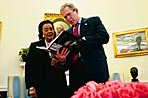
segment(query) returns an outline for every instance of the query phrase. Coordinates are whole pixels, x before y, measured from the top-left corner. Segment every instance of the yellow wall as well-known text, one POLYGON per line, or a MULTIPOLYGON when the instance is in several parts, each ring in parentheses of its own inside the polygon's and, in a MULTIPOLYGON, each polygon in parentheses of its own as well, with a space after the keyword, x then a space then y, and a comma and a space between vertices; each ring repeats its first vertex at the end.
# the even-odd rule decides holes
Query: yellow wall
POLYGON ((148 21, 148 15, 147 10, 148 8, 147 3, 148 5, 148 0, 90 0, 86 2, 86 0, 0 0, 0 21, 2 21, 3 25, 1 34, 0 47, 0 86, 7 86, 7 77, 10 75, 21 75, 22 71, 22 70, 19 66, 18 53, 20 49, 21 48, 28 47, 32 41, 37 41, 38 39, 38 34, 37 27, 40 21, 44 20, 44 13, 59 13, 60 5, 68 1, 68 2, 72 2, 76 4, 78 6, 79 10, 79 15, 86 17, 96 15, 100 16, 110 35, 110 40, 108 44, 104 45, 108 59, 110 74, 112 75, 113 72, 117 72, 121 73, 121 77, 124 72, 124 74, 126 82, 130 81, 131 77, 130 76, 129 69, 133 66, 134 66, 138 67, 139 71, 139 75, 138 77, 140 81, 148 81, 148 76, 147 78, 148 70, 147 72, 148 66, 147 67, 148 61, 148 57, 147 55, 143 56, 129 57, 123 58, 114 58, 114 53, 112 39, 112 33, 122 31, 134 29, 147 27, 148 21))

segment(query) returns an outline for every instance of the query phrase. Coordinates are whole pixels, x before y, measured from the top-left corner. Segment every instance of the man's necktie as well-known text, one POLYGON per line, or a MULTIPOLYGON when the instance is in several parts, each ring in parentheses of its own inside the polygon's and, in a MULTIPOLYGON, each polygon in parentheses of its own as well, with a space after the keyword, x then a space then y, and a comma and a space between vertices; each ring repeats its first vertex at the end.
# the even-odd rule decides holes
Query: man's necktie
MULTIPOLYGON (((73 35, 74 35, 78 37, 78 22, 75 26, 73 33, 73 35)), ((76 54, 73 58, 72 62, 74 63, 75 62, 78 60, 78 54, 76 54)))
POLYGON ((75 26, 73 33, 73 35, 77 36, 78 38, 78 22, 75 26))

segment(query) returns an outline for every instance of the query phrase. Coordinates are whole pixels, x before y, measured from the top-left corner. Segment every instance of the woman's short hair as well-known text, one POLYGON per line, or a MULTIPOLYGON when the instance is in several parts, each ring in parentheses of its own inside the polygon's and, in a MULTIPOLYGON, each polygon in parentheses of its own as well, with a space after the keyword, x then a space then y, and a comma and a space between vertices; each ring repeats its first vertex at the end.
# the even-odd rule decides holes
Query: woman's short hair
MULTIPOLYGON (((52 25, 53 29, 54 29, 54 27, 53 22, 52 22, 49 20, 45 20, 41 22, 40 23, 38 27, 38 29, 39 35, 38 33, 39 40, 40 40, 44 39, 43 35, 42 28, 44 24, 48 24, 48 23, 52 25)), ((54 37, 55 39, 56 35, 55 29, 54 32, 54 37)))

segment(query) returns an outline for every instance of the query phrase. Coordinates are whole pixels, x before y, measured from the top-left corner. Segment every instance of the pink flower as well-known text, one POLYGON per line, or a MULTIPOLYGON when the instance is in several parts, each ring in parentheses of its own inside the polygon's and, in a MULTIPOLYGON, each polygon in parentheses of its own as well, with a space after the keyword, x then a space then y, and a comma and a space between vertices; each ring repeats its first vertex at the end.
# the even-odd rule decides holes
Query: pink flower
POLYGON ((134 89, 133 89, 129 86, 126 84, 124 86, 124 83, 122 87, 121 85, 121 87, 117 89, 117 92, 119 97, 117 98, 138 98, 138 94, 134 92, 134 89))
POLYGON ((71 98, 148 98, 148 83, 135 82, 123 83, 121 81, 117 80, 115 81, 108 81, 104 84, 105 83, 101 83, 97 84, 96 82, 92 81, 88 82, 83 86, 78 89, 71 98))
POLYGON ((114 87, 115 89, 120 88, 123 83, 121 81, 117 80, 113 81, 107 81, 105 84, 106 87, 114 87))
POLYGON ((98 84, 96 82, 92 81, 91 81, 87 83, 86 84, 86 85, 78 89, 78 91, 74 92, 75 95, 70 98, 94 98, 96 90, 97 90, 98 84))
POLYGON ((139 94, 139 98, 148 98, 148 83, 142 83, 138 82, 140 83, 137 82, 135 83, 128 83, 132 85, 133 85, 133 88, 136 94, 137 92, 139 94))
POLYGON ((114 90, 113 92, 111 88, 106 88, 104 89, 103 89, 97 92, 96 96, 94 97, 97 98, 116 98, 113 96, 114 90))

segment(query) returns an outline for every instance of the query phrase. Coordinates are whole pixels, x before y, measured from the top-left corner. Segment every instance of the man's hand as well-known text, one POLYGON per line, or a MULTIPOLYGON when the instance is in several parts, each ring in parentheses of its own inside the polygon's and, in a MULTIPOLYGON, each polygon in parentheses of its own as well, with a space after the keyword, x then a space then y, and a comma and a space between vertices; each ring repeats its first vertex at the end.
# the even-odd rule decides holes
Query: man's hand
POLYGON ((64 62, 65 61, 68 54, 69 54, 70 50, 67 49, 69 48, 63 48, 61 51, 57 50, 56 55, 55 55, 57 59, 61 62, 64 62))

